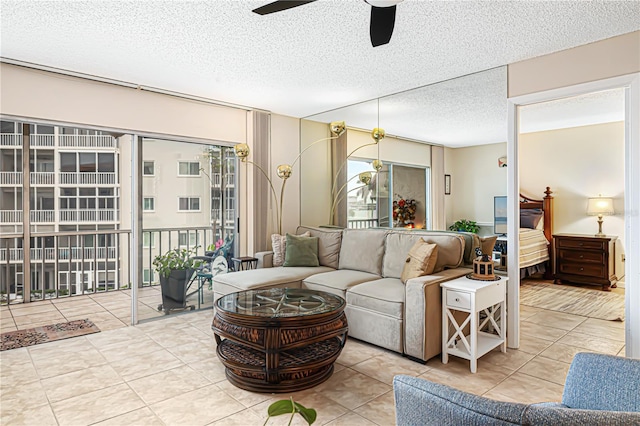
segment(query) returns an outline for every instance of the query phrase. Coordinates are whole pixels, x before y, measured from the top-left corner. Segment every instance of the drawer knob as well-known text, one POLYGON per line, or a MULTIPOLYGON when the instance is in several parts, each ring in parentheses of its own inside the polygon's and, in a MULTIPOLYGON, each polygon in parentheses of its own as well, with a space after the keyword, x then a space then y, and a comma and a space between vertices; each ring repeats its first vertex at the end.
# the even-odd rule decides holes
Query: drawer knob
POLYGON ((583 271, 585 269, 582 267, 581 266, 580 271, 583 271))
POLYGON ((458 302, 461 300, 458 298, 456 298, 455 301, 458 302))
POLYGON ((584 256, 582 255, 580 255, 581 260, 584 256))

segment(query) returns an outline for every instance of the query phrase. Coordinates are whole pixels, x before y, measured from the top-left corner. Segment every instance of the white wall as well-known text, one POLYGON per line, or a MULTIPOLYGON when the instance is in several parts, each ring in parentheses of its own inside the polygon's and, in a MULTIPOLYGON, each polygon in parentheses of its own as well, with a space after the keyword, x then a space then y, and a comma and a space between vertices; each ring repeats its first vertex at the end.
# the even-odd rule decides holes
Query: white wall
MULTIPOLYGON (((368 146, 357 151, 353 156, 359 158, 374 159, 379 158, 385 162, 391 162, 400 164, 430 167, 431 155, 430 145, 406 140, 391 136, 387 136, 376 145, 368 146)), ((347 133, 347 151, 350 153, 360 147, 374 142, 369 131, 348 128, 347 133)))
POLYGON ((617 76, 640 72, 640 31, 633 32, 569 49, 537 57, 508 65, 508 96, 513 97, 582 83, 595 81, 617 76))
POLYGON ((245 110, 222 106, 105 83, 2 63, 0 63, 2 82, 0 86, 0 103, 3 114, 33 119, 43 119, 83 125, 141 132, 147 132, 182 137, 199 138, 234 143, 246 142, 246 121, 245 110))
MULTIPOLYGON (((445 150, 445 174, 451 174, 451 195, 445 195, 445 206, 447 227, 454 222, 460 219, 474 220, 483 227, 482 233, 493 233, 493 210, 494 196, 503 196, 507 194, 507 168, 498 166, 498 158, 506 155, 506 143, 493 144, 453 149, 449 148, 445 150)), ((534 194, 542 194, 544 188, 540 187, 534 194)))
POLYGON ((520 169, 521 192, 535 195, 534 191, 549 186, 553 192, 554 202, 554 233, 594 234, 599 230, 595 216, 586 216, 587 198, 601 195, 614 198, 614 208, 617 215, 604 218, 603 230, 605 234, 618 236, 619 240, 616 246, 616 274, 623 275, 624 265, 620 262, 623 251, 624 233, 624 128, 623 121, 589 126, 523 134, 519 135, 520 169))
MULTIPOLYGON (((318 143, 302 154, 300 161, 300 220, 303 225, 316 226, 330 223, 329 218, 329 207, 332 201, 330 194, 332 181, 330 158, 332 140, 318 143)), ((315 142, 330 136, 328 124, 307 120, 301 120, 301 151, 315 142)))
MULTIPOLYGON (((295 159, 299 152, 300 146, 300 120, 295 118, 275 114, 271 114, 271 147, 270 176, 279 198, 283 180, 277 176, 276 171, 278 165, 283 164, 291 164, 295 159)), ((294 167, 292 176, 287 180, 283 197, 283 213, 282 230, 283 234, 288 232, 293 234, 300 223, 300 163, 298 162, 294 167)))

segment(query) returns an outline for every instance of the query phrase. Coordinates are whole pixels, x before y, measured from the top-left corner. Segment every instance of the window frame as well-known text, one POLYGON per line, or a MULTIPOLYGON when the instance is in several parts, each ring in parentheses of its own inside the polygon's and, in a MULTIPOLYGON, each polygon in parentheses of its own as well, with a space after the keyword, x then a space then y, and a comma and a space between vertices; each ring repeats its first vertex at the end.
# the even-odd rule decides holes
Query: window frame
POLYGON ((155 160, 143 160, 142 169, 142 175, 150 177, 155 176, 155 160), (145 173, 145 163, 151 163, 152 167, 152 173, 150 174, 145 173))
POLYGON ((155 212, 155 197, 151 196, 153 197, 143 197, 143 212, 155 212), (148 200, 151 200, 151 208, 147 208, 146 204, 144 203, 148 200))
POLYGON ((143 232, 142 235, 143 236, 142 241, 142 248, 145 249, 151 249, 155 248, 155 240, 154 235, 156 235, 152 232, 143 232), (144 237, 148 235, 149 237, 147 238, 144 237))
POLYGON ((202 205, 201 202, 201 197, 197 196, 191 197, 193 196, 179 196, 178 199, 178 212, 188 212, 192 213, 201 212, 202 205), (188 208, 186 209, 181 209, 181 206, 180 201, 183 199, 187 199, 188 208), (193 209, 191 208, 193 199, 194 200, 198 200, 198 209, 193 209))
POLYGON ((190 177, 192 178, 201 176, 201 166, 200 161, 199 161, 178 160, 177 172, 177 176, 180 177, 190 177), (180 165, 184 163, 188 165, 189 173, 187 174, 182 174, 180 169, 180 165), (191 172, 191 165, 194 165, 192 164, 197 164, 197 174, 193 174, 189 172, 191 172))

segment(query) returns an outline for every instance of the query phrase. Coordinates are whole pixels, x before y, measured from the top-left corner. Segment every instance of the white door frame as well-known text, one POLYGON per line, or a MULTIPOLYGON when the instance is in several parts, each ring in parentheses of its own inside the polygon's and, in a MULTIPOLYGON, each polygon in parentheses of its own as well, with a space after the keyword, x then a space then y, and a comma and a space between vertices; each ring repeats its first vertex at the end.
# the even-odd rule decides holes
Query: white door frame
POLYGON ((625 356, 633 358, 640 358, 640 262, 634 260, 640 259, 640 72, 627 75, 515 97, 508 99, 508 126, 507 155, 509 159, 507 192, 508 196, 507 210, 508 216, 508 298, 507 302, 508 322, 508 347, 513 348, 519 347, 519 292, 520 288, 519 265, 519 249, 518 232, 519 224, 518 205, 520 184, 519 179, 518 149, 519 117, 517 107, 600 91, 623 87, 625 95, 625 210, 624 214, 625 226, 625 253, 629 261, 625 262, 625 356))

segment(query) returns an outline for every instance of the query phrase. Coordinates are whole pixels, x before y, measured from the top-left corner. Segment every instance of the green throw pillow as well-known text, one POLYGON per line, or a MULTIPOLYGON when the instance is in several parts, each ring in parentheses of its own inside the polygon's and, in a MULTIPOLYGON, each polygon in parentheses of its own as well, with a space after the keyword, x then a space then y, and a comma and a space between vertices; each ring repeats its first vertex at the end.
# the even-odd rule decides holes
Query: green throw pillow
POLYGON ((284 267, 304 266, 313 267, 319 266, 318 255, 318 237, 306 237, 293 235, 286 233, 286 245, 284 267))

